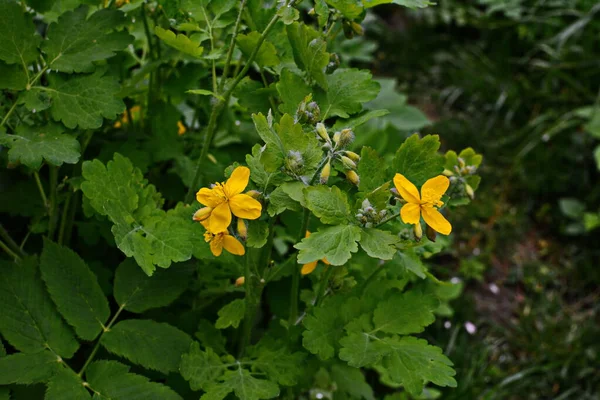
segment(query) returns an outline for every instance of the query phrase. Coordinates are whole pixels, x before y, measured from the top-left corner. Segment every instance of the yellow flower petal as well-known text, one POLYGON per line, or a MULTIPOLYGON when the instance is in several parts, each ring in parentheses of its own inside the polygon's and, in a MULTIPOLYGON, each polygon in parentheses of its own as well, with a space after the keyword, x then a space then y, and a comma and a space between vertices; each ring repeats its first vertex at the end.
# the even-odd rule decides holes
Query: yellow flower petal
POLYGON ((452 229, 451 225, 439 211, 432 207, 422 207, 422 214, 425 221, 431 228, 440 233, 446 235, 450 234, 452 229))
POLYGON ((400 211, 401 217, 404 223, 411 224, 418 224, 420 220, 421 207, 417 204, 413 203, 407 203, 402 207, 400 211))
POLYGON ((409 203, 413 203, 420 204, 420 196, 416 186, 412 183, 400 173, 396 173, 393 180, 395 186, 398 191, 403 199, 409 203))
POLYGON ((213 209, 210 207, 203 207, 195 212, 193 216, 193 220, 196 221, 203 221, 208 218, 209 218, 211 213, 213 209))
POLYGON ((303 265, 301 270, 301 274, 304 275, 306 275, 312 273, 315 269, 317 265, 318 261, 314 261, 303 265))
POLYGON ((331 265, 326 258, 321 259, 322 262, 327 265, 331 265))
POLYGON ((221 235, 217 235, 213 237, 213 238, 210 242, 210 248, 213 255, 217 257, 221 255, 222 254, 223 246, 223 239, 221 235))
POLYGON ((229 199, 229 205, 233 214, 239 218, 247 219, 252 220, 259 218, 262 210, 262 206, 260 202, 249 196, 245 194, 237 194, 229 199))
POLYGON ((235 168, 230 177, 227 181, 224 186, 224 191, 226 196, 230 198, 238 194, 242 193, 248 184, 250 175, 250 171, 248 167, 240 166, 235 168))
POLYGON ((198 202, 206 206, 214 208, 226 200, 222 197, 218 196, 215 190, 207 188, 202 188, 196 193, 196 198, 198 202))
POLYGON ((181 121, 178 121, 177 123, 178 131, 178 135, 180 136, 186 133, 187 130, 185 126, 181 121))
POLYGON ((226 234, 223 237, 223 244, 222 244, 225 249, 232 254, 241 256, 245 254, 245 250, 242 244, 234 237, 230 235, 226 234))
POLYGON ((450 183, 448 178, 442 174, 438 176, 430 179, 424 183, 421 189, 421 199, 423 203, 429 203, 433 205, 439 205, 437 204, 442 196, 447 190, 450 183))
POLYGON ((209 226, 209 230, 213 233, 223 232, 227 230, 227 229, 231 223, 232 217, 230 209, 228 203, 222 203, 215 208, 212 212, 210 218, 209 226))

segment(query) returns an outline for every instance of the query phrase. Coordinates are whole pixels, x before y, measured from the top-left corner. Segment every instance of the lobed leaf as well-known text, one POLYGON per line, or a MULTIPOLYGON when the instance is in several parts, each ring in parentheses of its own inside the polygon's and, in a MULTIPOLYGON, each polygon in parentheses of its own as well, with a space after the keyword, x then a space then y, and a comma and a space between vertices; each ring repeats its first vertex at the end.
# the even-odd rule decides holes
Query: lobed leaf
POLYGON ((47 349, 36 353, 18 353, 6 356, 0 358, 0 385, 19 384, 30 384, 47 381, 53 375, 62 368, 60 364, 62 360, 47 349))
POLYGON ((361 246, 370 257, 386 260, 391 260, 397 251, 395 244, 399 243, 400 239, 395 235, 391 234, 390 232, 372 228, 367 228, 362 231, 360 242, 361 246))
POLYGON ((358 251, 358 242, 361 236, 361 229, 353 225, 338 225, 319 230, 318 232, 312 233, 310 237, 304 239, 293 247, 300 250, 297 258, 299 264, 304 264, 325 258, 333 265, 343 265, 351 258, 352 254, 358 251))
POLYGON ((393 163, 394 172, 401 173, 411 182, 418 187, 425 183, 429 179, 441 174, 443 170, 445 162, 445 157, 437 152, 440 145, 439 135, 427 135, 420 139, 418 134, 414 134, 407 139, 396 152, 393 163))
POLYGON ((315 98, 320 107, 323 120, 335 116, 347 118, 352 114, 359 113, 362 109, 362 104, 376 98, 380 88, 379 83, 373 80, 370 72, 365 70, 339 68, 333 74, 327 75, 327 91, 317 91, 315 98))
POLYGON ((24 14, 20 5, 14 1, 8 0, 0 0, 0 43, 3 43, 0 47, 0 59, 10 64, 18 63, 24 68, 38 57, 39 53, 37 48, 41 38, 35 34, 35 28, 30 16, 24 14))
POLYGON ((337 186, 330 187, 322 186, 311 186, 304 189, 306 205, 309 210, 325 224, 342 224, 347 223, 351 212, 350 207, 346 193, 342 192, 337 186))
POLYGON ((176 35, 173 31, 164 29, 159 26, 155 26, 154 32, 158 37, 168 45, 173 48, 181 52, 189 55, 196 58, 200 58, 203 52, 203 48, 200 44, 193 41, 185 35, 180 33, 176 35))
MULTIPOLYGON (((280 64, 280 60, 277 55, 277 51, 274 45, 268 41, 266 39, 262 44, 256 56, 255 61, 260 67, 274 67, 280 64)), ((236 39, 237 44, 240 49, 246 58, 248 59, 258 44, 259 39, 261 35, 258 31, 253 31, 248 34, 239 34, 236 39)))
POLYGON ((309 80, 313 80, 323 88, 327 89, 328 82, 325 75, 325 68, 329 62, 330 54, 326 51, 327 44, 316 30, 307 25, 295 22, 286 26, 286 30, 289 42, 292 48, 294 60, 299 68, 306 72, 309 80))
POLYGON ((88 400, 92 398, 90 394, 84 385, 82 380, 76 373, 69 369, 65 368, 61 368, 48 382, 48 387, 45 395, 44 400, 88 400))
POLYGON ((419 291, 413 290, 402 293, 394 293, 378 305, 374 312, 374 316, 373 321, 375 326, 375 330, 388 333, 403 334, 419 333, 423 332, 424 328, 434 322, 435 319, 434 312, 439 305, 439 301, 431 295, 425 294, 419 291))
POLYGON ((244 299, 236 299, 221 308, 218 312, 219 317, 214 325, 218 329, 225 329, 231 326, 234 328, 238 328, 239 324, 243 320, 245 311, 246 304, 244 299))

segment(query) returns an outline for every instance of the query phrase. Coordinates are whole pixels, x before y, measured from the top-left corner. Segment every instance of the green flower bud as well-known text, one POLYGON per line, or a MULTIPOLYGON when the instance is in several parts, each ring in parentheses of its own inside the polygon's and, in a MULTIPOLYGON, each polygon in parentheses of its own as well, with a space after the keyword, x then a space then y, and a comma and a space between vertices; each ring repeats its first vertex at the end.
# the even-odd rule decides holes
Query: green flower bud
POLYGON ((312 16, 316 15, 314 14, 316 13, 314 8, 312 8, 308 11, 308 15, 312 16))
POLYGON ((331 141, 330 140, 330 139, 324 124, 319 122, 319 123, 316 124, 316 130, 318 134, 321 138, 327 142, 331 141))
POLYGON ((301 168, 304 166, 304 161, 301 153, 297 151, 290 150, 285 160, 285 167, 287 171, 294 175, 299 173, 301 168))
POLYGON ((453 172, 447 169, 443 169, 445 170, 441 173, 444 175, 448 177, 453 176, 454 174, 453 172))
POLYGON ((345 168, 350 169, 356 169, 356 163, 349 158, 345 156, 341 156, 341 161, 345 168))
POLYGON ((364 30, 362 26, 356 22, 354 21, 353 20, 350 24, 352 29, 354 33, 361 36, 364 35, 364 30))
POLYGON ((472 199, 474 199, 475 195, 473 188, 467 183, 465 185, 465 190, 468 196, 472 199))
POLYGON ((423 233, 422 228, 420 223, 418 223, 414 225, 414 235, 416 240, 419 241, 421 240, 423 233))
POLYGON ((360 161, 360 157, 357 153, 350 151, 345 151, 345 155, 353 161, 355 162, 359 162, 360 161))
POLYGON ((331 53, 329 62, 326 67, 326 73, 329 74, 333 73, 340 65, 340 59, 338 55, 334 53, 331 53))
POLYGON ((333 141, 337 144, 339 141, 341 136, 341 132, 337 131, 339 132, 335 132, 333 136, 333 141))
POLYGON ((345 147, 352 143, 354 141, 355 137, 353 131, 350 129, 344 129, 340 132, 340 136, 339 141, 340 146, 345 147))
POLYGON ((358 174, 353 170, 350 170, 346 172, 346 178, 352 183, 357 186, 358 186, 360 182, 360 178, 358 174))
POLYGON ((352 39, 354 36, 354 31, 349 21, 343 21, 342 25, 343 29, 344 35, 347 39, 352 39))
POLYGON ((323 168, 320 175, 320 183, 322 184, 326 184, 329 178, 331 170, 331 166, 329 161, 328 161, 323 168))

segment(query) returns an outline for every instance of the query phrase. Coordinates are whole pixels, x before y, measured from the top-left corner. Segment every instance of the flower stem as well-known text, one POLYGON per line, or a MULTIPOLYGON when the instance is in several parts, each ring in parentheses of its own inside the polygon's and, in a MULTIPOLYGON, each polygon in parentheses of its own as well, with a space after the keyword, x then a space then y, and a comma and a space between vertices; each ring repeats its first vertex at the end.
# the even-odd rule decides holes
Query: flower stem
POLYGON ((109 331, 112 326, 116 321, 118 317, 123 310, 127 303, 123 303, 116 312, 113 317, 110 321, 104 328, 102 332, 98 338, 96 343, 92 351, 81 369, 77 374, 80 378, 81 377, 89 365, 91 363, 99 348, 101 340, 104 334, 109 331))
POLYGON ((34 176, 39 192, 43 202, 44 208, 48 209, 49 204, 43 187, 38 173, 34 171, 34 176))
POLYGON ((318 307, 321 303, 324 297, 330 279, 333 273, 333 271, 335 267, 331 265, 327 266, 326 267, 326 268, 322 275, 318 293, 315 302, 315 306, 318 307))
POLYGON ((380 266, 377 267, 367 278, 363 283, 361 286, 360 291, 361 295, 365 292, 367 288, 375 279, 384 269, 384 265, 380 266))
POLYGON ((377 227, 382 225, 400 216, 400 212, 398 212, 386 218, 376 225, 377 227))
POLYGON ((6 242, 6 244, 9 248, 20 256, 22 256, 26 255, 19 246, 12 238, 6 229, 0 224, 0 237, 2 237, 6 242))
MULTIPOLYGON (((290 294, 291 295, 290 302, 290 312, 288 324, 290 327, 295 324, 298 317, 299 284, 300 280, 300 274, 301 270, 299 267, 298 263, 294 263, 294 270, 292 274, 292 286, 290 294)), ((310 211, 305 207, 303 215, 303 221, 301 229, 298 236, 298 242, 305 236, 308 226, 310 215, 310 211)))
POLYGON ((48 236, 49 240, 53 238, 57 223, 58 217, 58 204, 57 197, 58 175, 58 167, 53 166, 49 166, 50 172, 50 200, 49 217, 48 236))
POLYGON ((0 240, 0 248, 4 250, 13 260, 21 261, 21 257, 10 249, 4 242, 0 240))
POLYGON ((15 111, 17 104, 17 100, 15 100, 13 104, 7 113, 2 120, 1 124, 0 122, 0 127, 2 127, 7 121, 11 114, 15 111))
POLYGON ((242 0, 239 13, 235 24, 234 29, 229 48, 227 53, 223 71, 219 85, 219 90, 222 90, 225 84, 230 67, 236 39, 238 35, 239 29, 240 24, 247 0, 242 0))
POLYGON ((252 327, 256 310, 255 303, 253 296, 253 278, 250 271, 250 254, 248 251, 245 256, 245 269, 244 274, 245 280, 244 284, 245 290, 245 310, 244 321, 243 336, 240 343, 239 356, 238 358, 242 358, 246 348, 250 342, 252 333, 252 327))

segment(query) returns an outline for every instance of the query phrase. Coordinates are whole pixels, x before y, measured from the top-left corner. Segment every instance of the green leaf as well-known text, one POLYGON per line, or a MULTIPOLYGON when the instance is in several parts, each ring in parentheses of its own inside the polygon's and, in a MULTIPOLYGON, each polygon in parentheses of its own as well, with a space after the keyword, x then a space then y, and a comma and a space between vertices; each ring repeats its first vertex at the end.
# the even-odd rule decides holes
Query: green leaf
POLYGON ((598 170, 600 171, 600 145, 597 145, 594 151, 594 158, 596 163, 597 169, 598 170))
POLYGON ((110 352, 123 357, 134 363, 150 369, 166 373, 177 371, 182 354, 187 352, 192 342, 191 337, 184 332, 166 323, 160 323, 150 320, 126 320, 118 323, 102 336, 101 344, 110 352))
POLYGON ((373 365, 379 362, 385 354, 389 353, 389 349, 381 341, 377 336, 364 332, 352 332, 342 338, 339 342, 342 347, 339 353, 339 357, 353 367, 361 367, 373 365))
POLYGON ((278 385, 270 381, 254 378, 249 371, 239 365, 236 371, 227 370, 221 378, 221 382, 211 382, 205 386, 206 394, 200 399, 207 400, 224 399, 228 393, 234 392, 235 396, 241 400, 252 400, 267 399, 276 397, 280 394, 278 385))
POLYGON ((159 26, 155 26, 154 32, 161 40, 171 47, 181 52, 189 55, 196 58, 200 58, 203 52, 203 48, 200 44, 193 41, 185 35, 181 33, 176 35, 173 31, 164 29, 159 26))
POLYGON ((218 329, 225 329, 231 326, 234 328, 238 328, 239 324, 243 320, 245 311, 245 299, 236 299, 221 308, 218 312, 219 317, 216 322, 215 327, 218 329))
POLYGON ((287 210, 296 211, 301 211, 302 207, 300 203, 290 197, 284 190, 282 186, 279 186, 272 191, 269 197, 268 213, 272 217, 281 213, 287 210))
POLYGON ((188 353, 183 354, 181 358, 180 371, 184 379, 190 382, 190 386, 192 390, 205 389, 208 384, 222 375, 227 367, 221 360, 219 356, 210 348, 206 348, 206 351, 201 351, 198 342, 192 342, 188 353))
POLYGON ((269 233, 268 223, 264 221, 253 220, 248 222, 248 236, 246 242, 247 247, 257 248, 261 248, 266 244, 269 233))
POLYGON ((325 68, 329 62, 330 54, 326 51, 327 43, 322 39, 320 34, 310 26, 296 22, 286 26, 287 36, 292 48, 294 59, 299 68, 307 73, 309 80, 313 80, 326 90, 328 84, 325 74, 325 68))
POLYGON ((346 193, 342 192, 337 186, 330 187, 324 186, 312 186, 305 189, 306 207, 325 224, 343 224, 348 222, 351 210, 346 193))
MULTIPOLYGON (((50 111, 55 121, 60 121, 71 130, 77 127, 81 129, 96 129, 102 126, 103 118, 114 119, 126 109, 122 100, 115 95, 120 89, 118 82, 112 76, 102 76, 103 71, 99 69, 93 75, 77 75, 67 79, 63 75, 51 74, 47 76, 50 83, 48 87, 34 86, 28 96, 41 96, 43 91, 50 100, 50 111)), ((35 108, 35 103, 28 102, 24 97, 25 104, 30 110, 35 108)))
POLYGON ((573 198, 563 198, 559 200, 559 207, 563 215, 567 216, 574 219, 578 219, 582 217, 585 210, 585 204, 578 200, 573 198))
POLYGON ((52 124, 41 127, 29 126, 25 124, 19 124, 14 135, 0 133, 0 144, 4 145, 10 148, 8 154, 10 162, 15 163, 19 162, 31 168, 36 170, 40 168, 44 159, 51 165, 59 166, 64 163, 73 164, 78 162, 80 155, 80 145, 76 138, 68 134, 63 134, 64 129, 61 126, 52 124))
POLYGON ((150 277, 143 272, 132 259, 127 259, 120 264, 115 272, 114 289, 114 297, 120 306, 123 306, 125 310, 136 313, 141 313, 153 308, 165 307, 169 305, 181 295, 188 287, 192 276, 196 269, 193 265, 181 264, 175 264, 171 268, 164 270, 158 270, 154 275, 150 277))
POLYGON ((362 398, 366 400, 375 400, 373 390, 365 380, 365 377, 360 369, 354 368, 341 364, 334 364, 331 369, 331 376, 339 391, 346 393, 351 398, 362 398))
POLYGON ((257 368, 264 372, 269 379, 285 386, 295 386, 303 373, 301 366, 304 362, 305 356, 303 353, 299 352, 292 353, 289 348, 281 343, 273 341, 268 338, 263 338, 257 345, 249 349, 248 352, 253 360, 253 368, 257 368))
POLYGON ((354 117, 347 119, 339 119, 334 125, 332 129, 338 131, 346 128, 350 129, 354 129, 359 126, 364 124, 373 119, 388 115, 390 112, 384 108, 380 110, 373 110, 365 111, 359 114, 354 117))
POLYGON ((383 158, 379 157, 378 153, 368 146, 364 146, 361 151, 361 158, 358 164, 358 173, 360 177, 359 190, 362 192, 371 192, 383 184, 386 180, 387 164, 383 158))
POLYGON ((38 272, 37 262, 36 258, 27 258, 19 265, 6 262, 0 262, 0 311, 0 331, 5 339, 18 350, 28 353, 36 353, 49 348, 55 353, 64 358, 71 358, 79 346, 70 328, 61 318, 47 292, 38 272))
POLYGON ((393 166, 394 172, 403 174, 408 180, 418 187, 425 183, 425 181, 438 175, 443 171, 445 160, 443 155, 437 154, 440 144, 438 135, 426 135, 421 139, 416 133, 407 139, 401 146, 396 153, 393 162, 393 166))
POLYGON ((281 20, 285 25, 289 25, 295 21, 299 20, 299 11, 293 7, 289 5, 288 6, 284 6, 280 7, 277 11, 277 15, 281 16, 281 20))
POLYGON ((435 318, 433 312, 439 305, 439 301, 431 295, 424 294, 419 291, 413 290, 403 293, 394 293, 383 302, 379 303, 375 311, 373 320, 375 325, 376 330, 388 333, 403 334, 419 333, 423 331, 425 327, 434 322, 435 318))
POLYGON ((329 8, 326 3, 325 0, 315 0, 315 4, 314 8, 317 15, 318 24, 320 29, 323 29, 326 25, 328 21, 330 13, 329 8))
POLYGON ((85 340, 93 341, 102 330, 110 315, 110 311, 107 299, 104 295, 95 275, 78 255, 70 249, 56 244, 48 240, 44 240, 44 246, 40 260, 40 270, 51 297, 62 315, 74 328, 78 336, 85 340))
POLYGON ((83 384, 83 382, 77 374, 69 369, 65 368, 61 368, 48 382, 48 388, 44 400, 87 400, 91 399, 91 395, 83 384))
POLYGON ((368 228, 363 230, 360 241, 361 246, 370 257, 386 260, 391 260, 394 256, 397 250, 394 245, 399 242, 399 238, 389 232, 373 228, 368 228))
POLYGON ((388 4, 392 3, 395 4, 414 9, 419 8, 423 8, 427 7, 431 5, 435 5, 435 2, 431 2, 427 0, 362 0, 365 8, 370 8, 382 4, 388 4))
POLYGON ((402 267, 418 276, 419 278, 424 279, 426 275, 427 270, 423 264, 420 258, 413 249, 405 249, 405 250, 397 252, 394 258, 394 264, 398 264, 402 267))
POLYGON ((359 227, 352 225, 338 225, 323 229, 311 234, 310 237, 304 239, 293 247, 301 251, 298 253, 298 263, 303 264, 326 258, 331 265, 343 265, 352 257, 351 253, 358 252, 358 246, 357 241, 360 241, 361 231, 359 227))
POLYGON ((330 6, 338 10, 342 15, 348 19, 354 19, 361 15, 363 11, 363 7, 360 0, 325 0, 330 6))
POLYGON ((280 79, 276 86, 280 98, 282 102, 279 106, 279 111, 293 115, 295 114, 299 105, 312 91, 303 78, 287 68, 283 68, 280 75, 280 79))
MULTIPOLYGON (((260 67, 273 67, 280 64, 280 60, 277 55, 277 51, 274 45, 265 39, 256 56, 255 61, 260 67)), ((237 44, 246 58, 249 58, 251 54, 257 46, 261 35, 259 32, 253 31, 248 34, 239 34, 236 39, 237 44)))
POLYGON ((268 172, 266 167, 263 164, 261 159, 262 153, 262 146, 259 144, 255 144, 252 149, 252 154, 246 154, 246 162, 251 171, 250 179, 256 184, 258 188, 265 191, 272 186, 277 186, 284 182, 287 179, 285 175, 279 171, 268 172))
POLYGON ((90 200, 90 204, 99 214, 108 216, 114 225, 112 230, 117 246, 129 257, 133 256, 146 274, 151 275, 157 266, 167 268, 174 262, 185 261, 191 258, 196 246, 194 242, 199 228, 190 218, 184 218, 185 214, 176 209, 166 213, 160 208, 163 201, 153 185, 148 185, 141 173, 127 158, 115 153, 114 160, 108 162, 106 166, 97 160, 83 162, 82 173, 85 180, 81 186, 84 195, 90 200))
POLYGON ((12 65, 8 65, 5 63, 0 61, 0 89, 19 90, 24 90, 28 82, 28 78, 22 65, 16 64, 12 65))
POLYGON ((423 390, 424 385, 429 381, 439 386, 457 387, 457 384, 454 378, 455 372, 452 367, 452 362, 443 354, 441 349, 427 344, 425 340, 412 337, 393 337, 384 339, 383 342, 388 348, 390 352, 384 358, 382 364, 387 371, 392 380, 403 385, 408 392, 413 395, 419 395, 423 390))
POLYGON ((98 399, 125 400, 182 400, 181 396, 168 387, 159 383, 151 382, 146 377, 128 372, 130 367, 115 361, 96 361, 89 365, 86 374, 87 381, 89 384, 100 397, 98 399))
POLYGON ((18 63, 24 66, 30 62, 35 60, 39 54, 37 47, 41 39, 35 32, 35 27, 29 14, 24 15, 21 6, 16 2, 9 0, 0 0, 0 43, 3 43, 0 47, 0 59, 10 64, 18 63))
POLYGON ((209 321, 205 319, 201 319, 198 324, 198 328, 194 335, 200 342, 204 348, 210 348, 214 349, 218 353, 224 353, 227 351, 225 349, 227 340, 221 331, 214 327, 214 323, 209 321))
POLYGON ((313 308, 312 313, 306 315, 303 322, 306 329, 303 333, 303 339, 302 343, 305 348, 323 360, 327 360, 335 355, 335 350, 339 347, 338 343, 340 338, 344 335, 344 327, 349 321, 360 313, 360 301, 357 297, 349 298, 342 296, 335 297, 326 299, 321 306, 313 308))
POLYGON ((335 116, 347 118, 352 114, 359 113, 362 109, 362 104, 374 99, 380 91, 380 84, 373 80, 370 72, 364 70, 340 68, 330 75, 327 75, 327 81, 328 89, 325 91, 317 91, 315 98, 320 107, 323 120, 335 116))
POLYGON ((103 60, 114 56, 116 51, 120 51, 124 49, 135 39, 125 31, 117 32, 112 31, 128 22, 124 13, 119 10, 101 9, 88 16, 88 6, 82 6, 73 11, 67 12, 60 16, 57 23, 51 24, 48 28, 47 38, 42 45, 42 50, 46 53, 49 67, 57 71, 70 73, 75 72, 89 72, 93 70, 95 61, 103 60))
POLYGON ((54 373, 60 369, 61 360, 50 351, 45 350, 35 353, 17 353, 0 358, 0 385, 17 384, 30 384, 47 381, 54 373))

